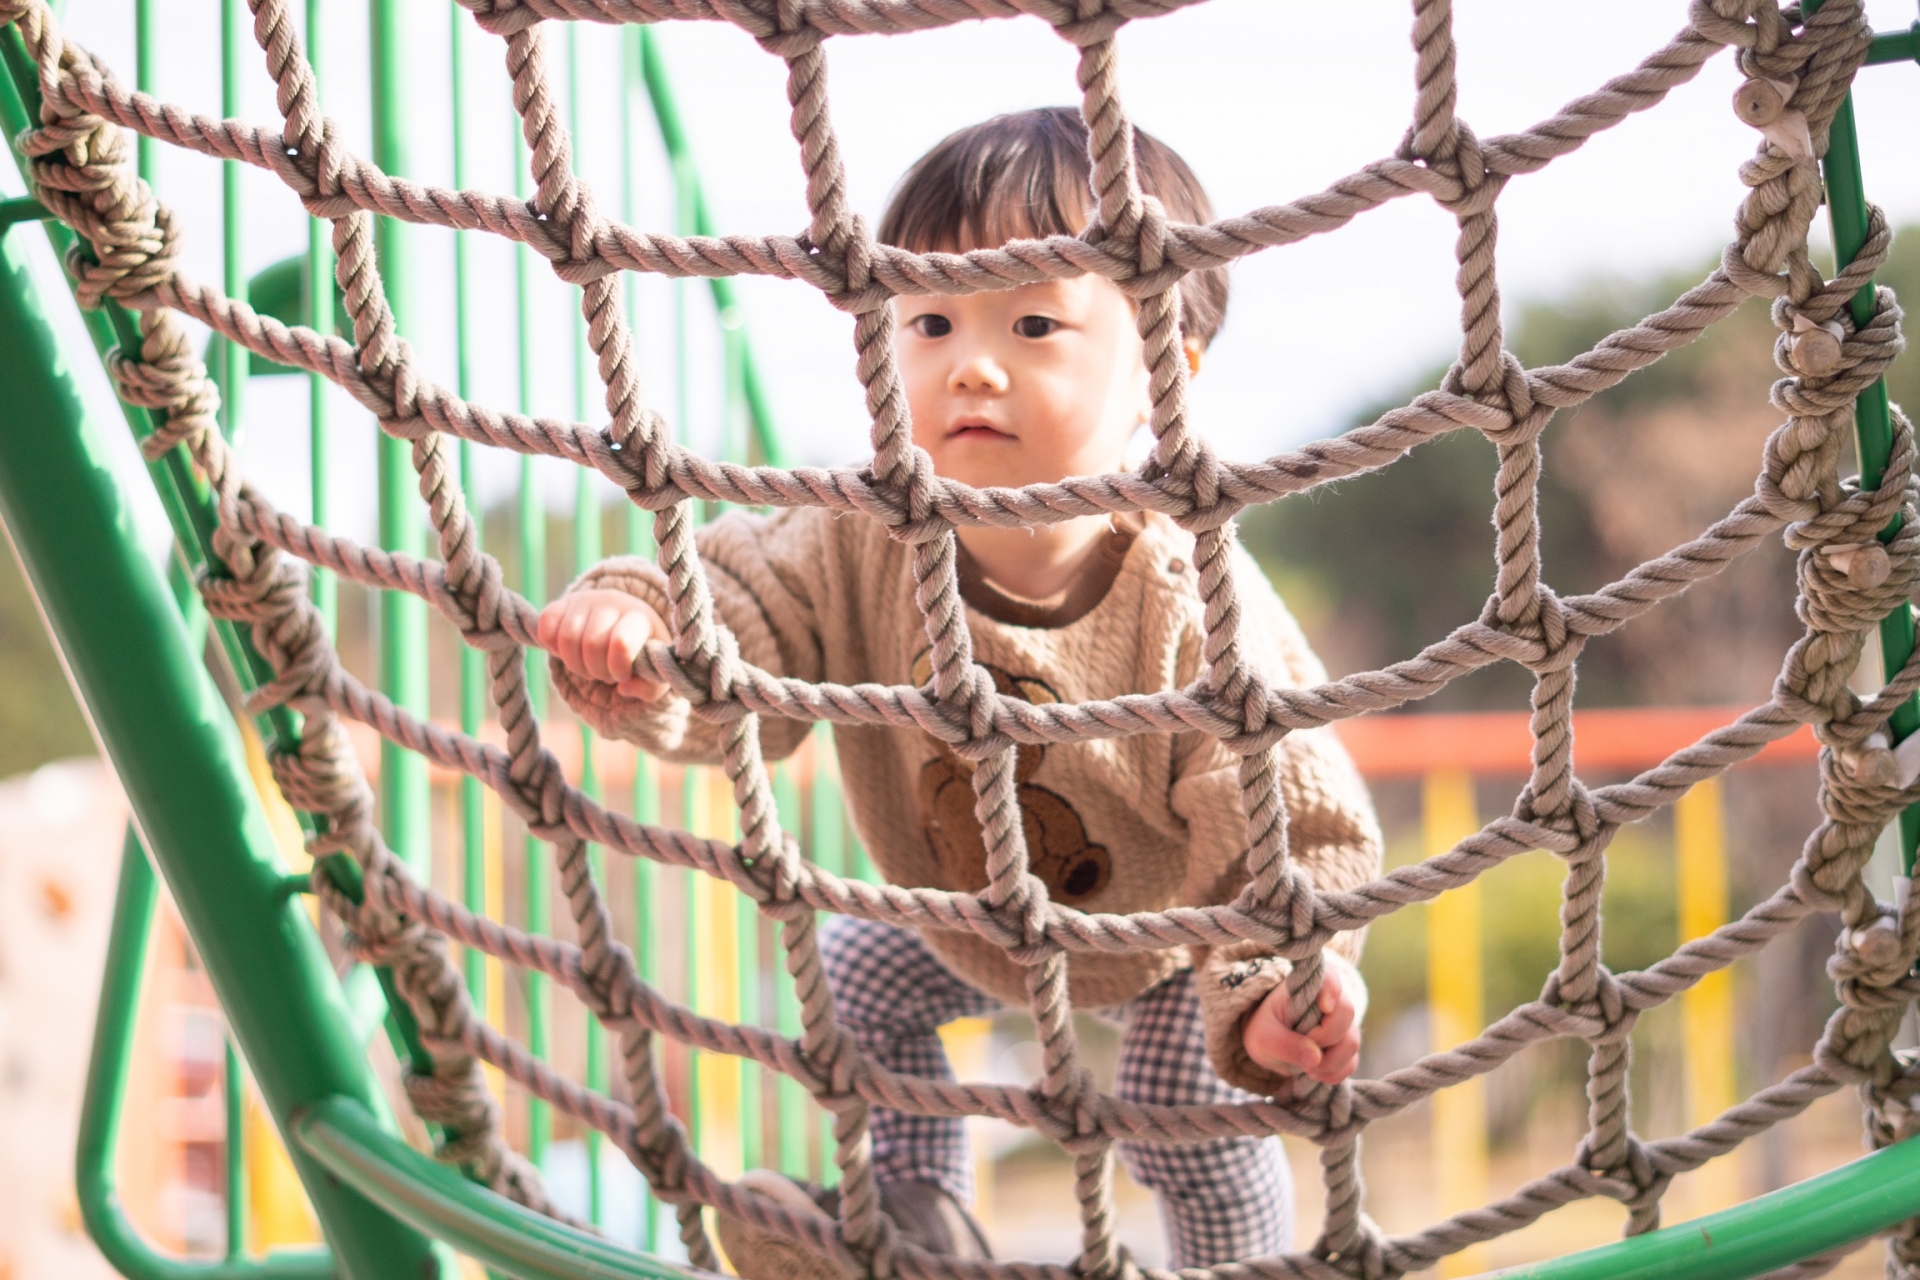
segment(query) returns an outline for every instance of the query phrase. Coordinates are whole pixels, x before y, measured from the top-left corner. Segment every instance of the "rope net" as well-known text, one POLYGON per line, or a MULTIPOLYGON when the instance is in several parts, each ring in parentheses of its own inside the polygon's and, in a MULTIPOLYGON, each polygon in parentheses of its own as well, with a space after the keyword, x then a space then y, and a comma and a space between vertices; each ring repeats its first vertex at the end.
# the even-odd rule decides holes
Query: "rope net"
MULTIPOLYGON (((184 447, 218 501, 217 568, 199 583, 211 612, 245 626, 275 675, 246 704, 299 710, 305 735, 271 761, 289 801, 319 818, 314 855, 349 855, 365 875, 358 899, 318 867, 313 884, 363 960, 390 967, 434 1060, 406 1080, 413 1106, 445 1132, 440 1154, 519 1202, 554 1213, 537 1175, 505 1146, 481 1062, 615 1142, 676 1212, 691 1260, 715 1268, 703 1205, 796 1240, 857 1275, 1110 1277, 1141 1272, 1114 1237, 1113 1143, 1295 1133, 1321 1147, 1328 1212, 1310 1250, 1191 1274, 1378 1278, 1416 1270, 1586 1196, 1623 1202, 1632 1234, 1656 1227, 1668 1183, 1848 1084, 1861 1088, 1873 1145, 1909 1136, 1920 1065, 1890 1044, 1919 983, 1920 913, 1876 901, 1861 876, 1881 827, 1920 796, 1880 737, 1892 711, 1920 686, 1920 660, 1864 700, 1848 688, 1868 633, 1920 580, 1910 424, 1895 410, 1890 463, 1871 489, 1838 475, 1854 402, 1900 351, 1899 309, 1884 289, 1857 326, 1846 305, 1886 257, 1891 235, 1876 209, 1863 251, 1827 280, 1807 252, 1829 129, 1871 40, 1859 0, 1831 0, 1811 16, 1759 0, 1691 0, 1686 27, 1636 67, 1527 131, 1481 140, 1456 115, 1450 0, 1414 0, 1417 107, 1398 150, 1316 193, 1204 226, 1173 223, 1140 188, 1117 78, 1115 32, 1193 0, 460 0, 503 47, 537 189, 530 200, 411 183, 350 152, 324 116, 287 0, 249 0, 283 123, 262 127, 197 115, 125 89, 86 50, 64 40, 43 0, 0 0, 38 70, 44 110, 20 141, 38 197, 83 240, 67 261, 83 305, 114 301, 137 313, 143 342, 108 359, 120 395, 165 423, 142 443, 149 461, 184 447), (1540 994, 1471 1041, 1387 1075, 1232 1105, 1141 1107, 1100 1092, 1079 1059, 1067 991, 1067 955, 1257 940, 1290 959, 1291 1011, 1308 1026, 1327 940, 1537 848, 1566 861, 1560 959, 1540 994), (525 671, 538 607, 507 589, 456 486, 450 438, 593 466, 653 515, 674 633, 637 664, 721 725, 742 835, 736 845, 630 820, 567 784, 531 710, 525 671), (1339 228, 1363 212, 1409 194, 1429 196, 1457 218, 1461 351, 1441 386, 1349 433, 1251 464, 1220 461, 1189 426, 1178 300, 1183 275, 1339 228), (1076 47, 1098 211, 1086 232, 959 254, 916 254, 876 243, 851 210, 827 100, 825 38, 1033 15, 1076 47), (1720 267, 1668 307, 1563 365, 1526 369, 1504 348, 1495 265, 1496 201, 1511 178, 1538 171, 1688 80, 1725 48, 1749 77, 1735 108, 1763 133, 1720 267), (1497 584, 1481 615, 1404 662, 1309 688, 1277 688, 1243 659, 1230 551, 1236 512, 1393 462, 1426 440, 1476 430, 1496 446, 1497 584), (1094 271, 1134 297, 1152 381, 1154 452, 1137 471, 1008 489, 974 489, 937 476, 911 441, 888 304, 895 295, 986 290, 1094 271), (798 236, 671 237, 609 221, 574 171, 549 72, 547 23, 728 20, 784 62, 812 221, 798 236), (1773 299, 1780 412, 1752 493, 1703 533, 1592 594, 1562 598, 1543 582, 1537 518, 1540 436, 1550 419, 1691 341, 1754 294, 1773 299), (974 664, 954 567, 956 525, 1027 525, 1137 509, 1162 512, 1192 532, 1207 631, 1204 675, 1189 687, 1087 703, 1037 705, 1001 694, 974 664), (862 469, 778 469, 714 462, 682 448, 639 389, 619 284, 621 271, 798 278, 852 314, 875 455, 862 469), (1449 851, 1346 892, 1317 891, 1289 860, 1275 749, 1285 734, 1417 701, 1466 673, 1502 661, 1534 673, 1532 773, 1511 809, 1449 851), (1128 916, 1087 915, 1053 903, 1029 867, 1015 791, 1016 746, 1178 730, 1212 733, 1240 756, 1248 883, 1232 905, 1128 916), (924 687, 810 685, 747 666, 715 614, 693 535, 692 500, 857 511, 909 546, 933 664, 924 687), (1574 774, 1570 711, 1581 648, 1779 534, 1796 551, 1802 636, 1786 654, 1772 699, 1628 782, 1589 788, 1574 774), (579 290, 607 410, 600 425, 523 416, 467 402, 417 373, 383 292, 374 256, 375 215, 524 241, 579 290), (1807 722, 1821 737, 1821 819, 1786 883, 1740 918, 1639 972, 1612 973, 1601 960, 1600 898, 1610 837, 1807 722), (756 728, 761 715, 921 729, 970 760, 991 883, 977 894, 867 885, 810 866, 779 824, 756 728), (258 355, 331 378, 409 444, 442 558, 419 560, 352 543, 276 510, 242 478, 215 422, 217 397, 178 317, 191 317, 258 355), (978 933, 1023 964, 1045 1065, 1031 1087, 939 1082, 883 1070, 835 1019, 814 932, 817 911, 978 933), (1819 911, 1840 912, 1836 1010, 1808 1064, 1689 1133, 1649 1142, 1628 1129, 1628 1037, 1638 1016, 1819 911), (1567 1163, 1500 1200, 1404 1236, 1387 1236, 1364 1214, 1358 1143, 1367 1124, 1560 1036, 1589 1045, 1589 1129, 1567 1163), (904 1242, 878 1208, 867 1129, 871 1107, 998 1118, 1040 1131, 1071 1153, 1084 1232, 1068 1264, 956 1263, 904 1242), (277 322, 179 272, 175 222, 135 173, 127 131, 275 173, 331 231, 352 341, 277 322), (577 946, 478 916, 414 880, 383 844, 342 717, 487 784, 555 853, 577 946), (803 1014, 798 1039, 701 1017, 642 981, 589 869, 588 843, 728 880, 773 920, 803 1014), (838 1220, 788 1212, 703 1165, 668 1107, 654 1052, 657 1035, 785 1072, 832 1114, 843 1190, 838 1220), (417 718, 348 674, 307 597, 306 564, 430 601, 485 656, 506 746, 492 746, 417 718), (447 938, 564 983, 617 1040, 629 1102, 586 1090, 477 1016, 444 946, 447 938)), ((1894 1231, 1891 1268, 1920 1276, 1920 1228, 1894 1231)), ((1787 1269, 1817 1275, 1838 1253, 1787 1269)))

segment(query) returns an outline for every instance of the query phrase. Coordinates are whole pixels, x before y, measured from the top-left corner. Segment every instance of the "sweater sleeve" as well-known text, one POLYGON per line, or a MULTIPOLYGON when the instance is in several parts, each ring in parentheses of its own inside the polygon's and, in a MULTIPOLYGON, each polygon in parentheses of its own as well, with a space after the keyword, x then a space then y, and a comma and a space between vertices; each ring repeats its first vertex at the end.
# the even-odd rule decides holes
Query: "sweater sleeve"
MULTIPOLYGON (((718 621, 734 633, 742 660, 778 676, 819 681, 824 669, 816 610, 824 555, 822 510, 796 509, 761 517, 734 512, 698 530, 696 538, 718 621)), ((685 698, 673 694, 653 704, 622 696, 614 685, 577 674, 550 657, 549 668, 554 689, 587 723, 603 734, 636 743, 651 754, 676 763, 717 765, 721 762, 723 725, 697 716, 685 698)), ((644 601, 664 619, 670 615, 665 571, 643 557, 615 557, 594 566, 569 586, 568 591, 595 589, 623 591, 644 601)), ((763 755, 774 761, 792 753, 808 733, 808 722, 767 715, 760 724, 763 755)))
MULTIPOLYGON (((1319 889, 1349 890, 1379 875, 1383 843, 1365 785, 1331 729, 1291 733, 1280 745, 1281 794, 1287 814, 1289 855, 1319 889)), ((1207 905, 1230 901, 1245 884, 1246 829, 1240 803, 1239 759, 1214 739, 1189 739, 1173 788, 1173 809, 1189 824, 1190 842, 1188 901, 1207 905)), ((1283 1086, 1283 1078, 1250 1061, 1241 1041, 1247 1018, 1286 977, 1291 965, 1262 944, 1247 941, 1192 951, 1210 1058, 1223 1080, 1254 1093, 1270 1096, 1283 1086)), ((1274 682, 1297 687, 1325 680, 1325 672, 1297 625, 1248 556, 1235 565, 1243 611, 1241 634, 1253 660, 1274 682)), ((1368 994, 1358 969, 1365 931, 1351 931, 1331 938, 1323 958, 1335 970, 1362 1015, 1368 994)))

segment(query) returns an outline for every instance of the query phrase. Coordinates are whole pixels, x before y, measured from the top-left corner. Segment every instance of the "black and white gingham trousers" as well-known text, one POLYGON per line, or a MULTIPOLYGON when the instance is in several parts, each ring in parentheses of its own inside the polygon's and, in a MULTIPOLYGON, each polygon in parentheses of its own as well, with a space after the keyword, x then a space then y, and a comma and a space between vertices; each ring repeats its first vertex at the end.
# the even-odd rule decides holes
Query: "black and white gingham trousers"
MULTIPOLYGON (((1294 1188, 1280 1140, 1246 1137, 1186 1145, 1119 1142, 1120 1157, 1135 1180, 1155 1193, 1165 1227, 1171 1267, 1206 1266, 1287 1252, 1291 1247, 1294 1188)), ((892 1071, 943 1080, 955 1079, 936 1030, 949 1021, 996 1012, 1004 1006, 948 971, 911 929, 836 915, 824 922, 819 944, 838 1015, 867 1054, 892 1071)), ((1183 970, 1119 1008, 1102 1012, 1124 1027, 1115 1091, 1121 1099, 1142 1104, 1181 1105, 1245 1101, 1252 1096, 1220 1079, 1206 1054, 1201 1013, 1192 970, 1183 970)), ((917 1116, 876 1108, 870 1121, 876 1177, 883 1182, 919 1180, 936 1182, 965 1204, 973 1200, 972 1172, 962 1119, 917 1116)))

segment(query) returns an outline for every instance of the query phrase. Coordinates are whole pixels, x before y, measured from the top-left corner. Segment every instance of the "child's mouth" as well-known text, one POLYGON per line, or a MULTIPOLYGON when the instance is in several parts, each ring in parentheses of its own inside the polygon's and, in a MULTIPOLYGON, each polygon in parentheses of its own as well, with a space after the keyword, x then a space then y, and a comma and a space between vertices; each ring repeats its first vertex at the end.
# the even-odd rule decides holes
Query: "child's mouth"
POLYGON ((1014 436, 982 423, 960 423, 950 429, 947 437, 951 440, 969 440, 978 441, 1001 440, 1013 440, 1014 436))

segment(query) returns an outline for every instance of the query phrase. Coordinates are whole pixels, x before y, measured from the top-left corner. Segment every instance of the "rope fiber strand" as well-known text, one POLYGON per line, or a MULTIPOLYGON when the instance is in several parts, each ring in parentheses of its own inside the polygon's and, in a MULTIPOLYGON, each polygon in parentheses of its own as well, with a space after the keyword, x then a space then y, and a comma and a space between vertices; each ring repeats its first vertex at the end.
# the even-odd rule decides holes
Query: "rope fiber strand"
MULTIPOLYGON (((281 123, 210 119, 125 89, 88 51, 64 39, 45 0, 0 0, 39 72, 42 117, 17 140, 39 200, 82 239, 66 263, 84 305, 114 301, 138 314, 141 344, 108 360, 121 396, 165 416, 144 455, 185 449, 217 499, 216 568, 199 583, 211 612, 245 626, 275 675, 246 705, 298 709, 305 736, 271 761, 289 801, 319 818, 314 855, 350 855, 365 875, 359 901, 318 871, 313 886, 362 959, 391 968, 434 1061, 406 1081, 410 1102, 445 1135, 438 1155, 523 1204, 554 1213, 536 1172, 506 1148, 481 1063, 611 1139, 676 1211, 691 1261, 718 1267, 701 1215, 708 1205, 794 1239, 873 1280, 1106 1280, 1144 1273, 1114 1237, 1111 1144, 1294 1133, 1322 1147, 1329 1208, 1320 1238, 1305 1252, 1182 1273, 1189 1280, 1375 1280, 1410 1273, 1587 1196, 1619 1200, 1634 1234, 1655 1228, 1669 1182, 1847 1085, 1862 1091, 1873 1146, 1915 1133, 1920 1062, 1891 1043, 1919 984, 1920 911, 1876 901, 1861 877, 1879 832, 1920 790, 1901 783, 1884 735, 1887 718, 1920 684, 1920 659, 1865 700, 1849 689, 1868 631, 1920 582, 1911 425, 1895 410, 1891 457, 1875 489, 1838 474, 1854 403, 1900 352, 1899 307, 1885 289, 1858 326, 1846 305, 1887 256, 1891 235, 1876 209, 1864 250, 1829 281, 1807 252, 1829 128, 1871 40, 1859 0, 1830 0, 1811 16, 1759 0, 1691 0, 1686 28, 1637 66, 1523 133, 1481 139, 1458 117, 1451 0, 1414 0, 1414 118, 1394 152, 1310 196, 1202 226, 1174 223, 1140 190, 1118 76, 1116 31, 1196 0, 459 0, 502 45, 534 183, 532 199, 436 188, 387 174, 349 149, 324 115, 287 0, 248 0, 281 123), (1534 848, 1566 861, 1560 958, 1539 995, 1467 1042, 1389 1074, 1232 1106, 1133 1106, 1095 1088, 1072 1039, 1065 956, 1256 939, 1295 961, 1294 1008, 1311 1008, 1329 937, 1440 893, 1534 848), (633 821, 573 788, 543 743, 524 674, 538 604, 511 593, 460 495, 450 439, 595 467, 653 515, 674 633, 636 664, 725 728, 725 771, 742 811, 737 845, 633 821), (1417 193, 1457 219, 1460 356, 1439 387, 1353 431, 1251 464, 1219 460, 1189 424, 1177 289, 1185 274, 1337 229, 1366 211, 1417 193), (1023 15, 1046 22, 1077 49, 1096 215, 1087 232, 956 254, 880 246, 851 209, 829 106, 825 39, 1023 15), (1497 448, 1495 587, 1482 613, 1409 660, 1307 689, 1276 689, 1243 659, 1229 550, 1238 511, 1392 463, 1429 439, 1477 430, 1497 448), (1502 191, 1663 97, 1726 49, 1749 79, 1735 105, 1761 134, 1721 266, 1669 306, 1561 366, 1525 369, 1504 345, 1495 254, 1502 191), (937 476, 912 439, 893 347, 893 296, 960 294, 1092 272, 1136 298, 1152 388, 1154 451, 1139 471, 979 490, 937 476), (798 235, 676 237, 609 221, 577 173, 548 63, 548 22, 729 21, 784 63, 811 219, 798 235), (1540 438, 1551 418, 1690 342, 1753 295, 1773 300, 1781 423, 1768 440, 1753 494, 1698 536, 1590 595, 1559 597, 1543 580, 1539 533, 1540 438), (1136 509, 1161 512, 1194 533, 1207 625, 1205 674, 1190 687, 1063 706, 1003 696, 974 664, 954 568, 957 525, 1019 526, 1136 509), (851 313, 875 456, 860 469, 748 467, 698 457, 643 399, 618 280, 621 272, 793 277, 851 313), (1287 733, 1411 703, 1498 661, 1534 673, 1532 774, 1511 809, 1446 852, 1347 892, 1317 891, 1289 861, 1273 749, 1287 733), (1232 905, 1120 917, 1088 915, 1054 903, 1029 867, 1013 780, 1017 744, 1175 731, 1211 733, 1242 757, 1250 885, 1232 905), (858 511, 909 545, 934 668, 925 687, 809 685, 748 666, 716 615, 693 535, 695 501, 858 511), (1771 701, 1627 782, 1590 788, 1577 777, 1571 721, 1576 663, 1584 647, 1777 535, 1796 551, 1802 636, 1785 656, 1771 701), (470 403, 419 374, 387 303, 373 250, 376 215, 526 242, 576 287, 605 396, 600 424, 529 417, 470 403), (1611 836, 1805 724, 1821 737, 1821 820, 1784 885, 1740 918, 1642 971, 1614 974, 1603 962, 1599 908, 1611 836), (990 881, 979 894, 868 885, 808 865, 779 821, 756 727, 760 716, 918 727, 971 758, 990 881), (1032 1013, 1057 1052, 1031 1088, 937 1081, 885 1071, 835 1018, 814 932, 816 910, 978 933, 1025 965, 1032 1013), (276 510, 244 480, 216 424, 218 396, 178 317, 190 317, 261 357, 325 375, 409 444, 440 557, 427 562, 357 544, 276 510), (1839 912, 1843 927, 1830 968, 1840 999, 1809 1064, 1691 1132, 1650 1142, 1628 1128, 1628 1041, 1637 1017, 1816 913, 1839 912), (1566 1163, 1497 1202, 1398 1237, 1365 1216, 1358 1143, 1367 1124, 1562 1036, 1589 1046, 1589 1129, 1566 1163), (1084 1242, 1072 1264, 954 1262, 914 1248, 879 1211, 867 1130, 873 1106, 932 1115, 997 1117, 1042 1132, 1073 1155, 1084 1242), (415 880, 381 840, 343 718, 486 783, 554 854, 578 943, 531 935, 477 915, 415 880), (351 340, 283 324, 181 273, 176 222, 135 173, 129 132, 273 172, 331 232, 351 340), (802 1010, 798 1038, 701 1017, 642 980, 588 864, 588 843, 726 879, 773 921, 802 1010), (670 1110, 656 1062, 657 1035, 785 1072, 832 1114, 842 1192, 838 1220, 792 1214, 704 1165, 670 1110), (489 745, 414 717, 346 672, 305 589, 308 564, 430 601, 485 658, 505 746, 489 745), (445 940, 551 976, 575 994, 619 1044, 626 1101, 575 1084, 475 1014, 445 940)), ((1920 1223, 1891 1233, 1889 1274, 1920 1278, 1920 1223)), ((1819 1275, 1839 1252, 1780 1274, 1819 1275)))

